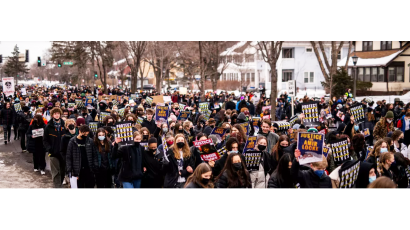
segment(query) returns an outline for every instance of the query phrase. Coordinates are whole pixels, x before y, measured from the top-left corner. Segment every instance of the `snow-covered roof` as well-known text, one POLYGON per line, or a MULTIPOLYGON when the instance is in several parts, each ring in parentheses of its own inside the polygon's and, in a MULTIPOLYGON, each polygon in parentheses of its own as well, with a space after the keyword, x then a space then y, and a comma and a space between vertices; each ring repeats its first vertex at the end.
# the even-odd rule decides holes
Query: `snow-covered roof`
POLYGON ((240 42, 239 42, 233 46, 229 48, 225 51, 220 54, 222 56, 229 55, 240 54, 235 52, 234 51, 234 50, 243 46, 248 42, 246 41, 242 41, 240 42))
POLYGON ((118 74, 118 71, 115 71, 113 70, 107 73, 109 75, 114 75, 114 76, 118 74))
MULTIPOLYGON (((126 58, 122 59, 116 62, 114 62, 114 65, 118 65, 123 63, 126 62, 126 59, 124 59, 126 58)), ((129 56, 128 59, 131 59, 133 57, 129 56)))
MULTIPOLYGON (((360 58, 359 56, 356 66, 384 66, 391 61, 404 50, 400 50, 396 52, 387 56, 378 58, 360 58)), ((348 57, 345 57, 338 62, 338 66, 344 66, 346 62, 346 58, 348 57)), ((348 66, 354 66, 352 57, 349 58, 348 66)))

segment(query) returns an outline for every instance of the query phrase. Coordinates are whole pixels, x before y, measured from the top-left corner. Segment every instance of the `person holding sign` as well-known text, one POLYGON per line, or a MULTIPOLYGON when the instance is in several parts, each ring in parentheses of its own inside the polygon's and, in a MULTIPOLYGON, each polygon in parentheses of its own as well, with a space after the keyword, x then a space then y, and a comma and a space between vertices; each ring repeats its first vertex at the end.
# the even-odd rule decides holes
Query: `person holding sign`
POLYGON ((332 188, 332 185, 330 177, 326 175, 325 171, 328 165, 326 158, 323 155, 323 161, 310 163, 310 170, 299 170, 299 158, 301 155, 300 149, 296 149, 294 154, 295 158, 292 163, 291 169, 291 173, 293 180, 298 182, 300 184, 300 188, 332 188))
POLYGON ((398 130, 394 131, 391 137, 392 137, 393 144, 394 148, 394 152, 398 152, 402 153, 403 156, 409 159, 410 156, 409 155, 407 146, 404 143, 404 135, 402 131, 398 130))
POLYGON ((292 164, 292 156, 288 153, 286 153, 280 158, 277 166, 275 170, 272 174, 269 180, 268 184, 268 188, 294 188, 296 187, 293 181, 290 171, 292 164))
POLYGON ((209 165, 205 163, 201 163, 195 170, 193 174, 189 177, 188 178, 184 188, 213 188, 214 186, 212 182, 211 183, 212 173, 212 169, 209 165))
POLYGON ((43 130, 43 134, 44 132, 45 125, 41 115, 35 115, 32 121, 32 123, 29 127, 26 133, 27 139, 27 149, 29 152, 33 154, 34 172, 42 171, 41 172, 42 175, 46 174, 45 173, 45 169, 46 165, 45 156, 46 152, 43 143, 43 136, 37 135, 33 136, 33 132, 34 130, 34 134, 38 133, 42 133, 37 131, 42 130, 43 130))
MULTIPOLYGON (((262 153, 261 160, 260 159, 259 167, 258 171, 254 171, 250 172, 250 173, 252 188, 266 188, 268 184, 269 176, 269 172, 271 171, 270 156, 267 152, 266 150, 267 144, 267 140, 265 137, 261 136, 257 138, 254 148, 254 150, 263 152, 262 153)), ((249 146, 245 146, 246 149, 249 146)))
POLYGON ((194 167, 194 160, 189 149, 188 143, 184 135, 185 134, 179 134, 175 135, 175 143, 173 147, 169 148, 168 152, 166 153, 168 161, 166 159, 164 162, 164 169, 165 173, 164 188, 182 188, 185 184, 188 177, 193 173, 194 167))
POLYGON ((230 153, 226 159, 226 163, 223 169, 221 174, 216 178, 216 188, 252 188, 250 175, 246 167, 245 162, 242 158, 239 153, 230 153))

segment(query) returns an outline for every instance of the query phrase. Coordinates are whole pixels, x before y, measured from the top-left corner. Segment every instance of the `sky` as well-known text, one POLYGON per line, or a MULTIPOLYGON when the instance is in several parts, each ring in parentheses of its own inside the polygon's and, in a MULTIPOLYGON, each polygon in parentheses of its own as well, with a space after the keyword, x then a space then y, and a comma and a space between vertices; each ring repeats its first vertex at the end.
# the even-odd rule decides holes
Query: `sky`
POLYGON ((19 48, 20 53, 24 53, 27 48, 29 51, 29 62, 30 64, 38 62, 37 61, 37 57, 41 57, 42 58, 47 49, 51 47, 51 42, 49 41, 0 41, 0 54, 3 55, 3 65, 5 61, 4 57, 9 56, 11 56, 13 51, 16 44, 19 48))

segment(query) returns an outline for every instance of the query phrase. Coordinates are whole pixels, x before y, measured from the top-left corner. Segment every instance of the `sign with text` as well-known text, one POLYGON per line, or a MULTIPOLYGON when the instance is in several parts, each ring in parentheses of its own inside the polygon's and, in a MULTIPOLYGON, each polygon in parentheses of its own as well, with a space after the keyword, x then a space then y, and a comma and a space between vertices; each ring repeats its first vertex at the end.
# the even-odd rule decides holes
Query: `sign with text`
POLYGON ((345 138, 336 140, 330 142, 331 149, 335 164, 338 166, 345 162, 345 161, 349 160, 349 155, 348 142, 347 138, 345 138))
POLYGON ((252 172, 253 171, 257 171, 259 170, 259 166, 261 161, 262 153, 261 151, 250 151, 243 153, 243 154, 245 158, 246 166, 248 171, 252 172))
POLYGON ((247 122, 243 123, 238 124, 241 125, 243 127, 246 134, 247 135, 249 135, 250 127, 249 123, 247 122))
POLYGON ((297 141, 298 145, 298 149, 300 150, 301 154, 299 158, 299 163, 301 164, 305 164, 314 162, 318 162, 322 161, 323 152, 324 140, 324 135, 322 134, 310 133, 298 133, 297 141))
POLYGON ((155 120, 160 122, 162 123, 167 121, 169 114, 169 107, 167 106, 156 106, 155 120))
POLYGON ((252 137, 248 137, 248 138, 245 145, 243 152, 244 153, 248 151, 250 151, 254 150, 255 146, 256 146, 256 142, 257 138, 256 136, 250 136, 252 137))
POLYGON ((177 120, 181 120, 183 121, 188 119, 190 114, 191 114, 191 111, 180 111, 179 115, 178 116, 177 120))
POLYGON ((209 138, 209 139, 201 141, 194 141, 194 146, 198 148, 200 152, 201 159, 206 162, 213 161, 220 159, 220 157, 213 143, 212 139, 209 138))
POLYGON ((3 88, 3 92, 5 95, 7 97, 14 94, 15 90, 14 77, 5 77, 7 78, 2 78, 3 88))
POLYGON ((319 117, 318 106, 318 102, 310 102, 308 103, 303 103, 301 104, 302 108, 302 112, 304 115, 303 123, 307 126, 317 126, 320 124, 319 117))
POLYGON ((132 128, 132 123, 130 122, 120 122, 115 125, 116 130, 115 131, 115 137, 117 138, 121 138, 121 144, 124 145, 132 145, 134 142, 132 128))
POLYGON ((228 129, 225 129, 220 127, 216 127, 212 130, 211 135, 216 135, 216 136, 220 142, 221 141, 222 141, 223 134, 224 136, 225 134, 227 130, 228 129))
POLYGON ((363 107, 363 105, 356 105, 358 106, 354 106, 350 108, 351 115, 354 117, 355 122, 360 123, 365 121, 365 115, 363 107))

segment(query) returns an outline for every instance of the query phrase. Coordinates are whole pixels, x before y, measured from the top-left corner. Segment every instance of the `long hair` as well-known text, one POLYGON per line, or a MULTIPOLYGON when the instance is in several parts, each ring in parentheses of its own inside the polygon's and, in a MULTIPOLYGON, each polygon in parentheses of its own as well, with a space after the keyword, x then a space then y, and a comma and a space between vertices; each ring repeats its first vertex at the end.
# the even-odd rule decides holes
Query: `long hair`
MULTIPOLYGON (((202 187, 203 188, 212 188, 214 187, 213 183, 210 182, 206 185, 205 186, 202 182, 202 174, 206 173, 210 171, 212 172, 212 168, 206 163, 202 163, 198 165, 192 175, 189 176, 186 182, 184 187, 186 187, 191 182, 196 184, 202 187)), ((212 176, 211 177, 212 179, 212 176)))
POLYGON ((232 127, 234 127, 239 130, 239 134, 241 135, 243 141, 246 142, 247 138, 246 134, 243 127, 241 125, 237 124, 236 124, 232 127))
POLYGON ((44 126, 45 125, 42 115, 35 115, 33 119, 33 124, 37 124, 40 128, 40 126, 44 126))
POLYGON ((369 152, 368 157, 369 158, 371 156, 375 157, 379 157, 380 155, 381 144, 382 145, 384 143, 388 144, 385 140, 381 139, 382 140, 378 140, 375 144, 372 150, 369 152))
POLYGON ((221 172, 221 173, 216 180, 217 182, 223 174, 225 172, 227 173, 227 177, 228 183, 227 187, 229 188, 234 187, 240 187, 244 186, 247 187, 251 186, 251 183, 249 179, 249 173, 246 167, 246 166, 245 162, 241 159, 242 169, 240 170, 235 171, 233 165, 233 157, 237 156, 240 157, 240 155, 236 153, 232 153, 228 155, 225 165, 221 172))
POLYGON ((184 138, 184 142, 185 144, 183 148, 182 147, 183 154, 183 158, 186 159, 190 157, 191 155, 191 154, 188 143, 186 139, 184 134, 176 134, 175 137, 174 145, 173 149, 174 157, 179 160, 180 158, 180 154, 178 150, 178 148, 176 144, 177 138, 181 137, 184 138))
POLYGON ((293 183, 289 168, 289 162, 292 162, 292 160, 291 156, 287 153, 286 153, 279 159, 277 168, 275 169, 274 173, 279 183, 282 188, 293 188, 293 183))
POLYGON ((96 147, 97 147, 99 152, 102 153, 103 151, 103 146, 98 138, 98 133, 102 132, 103 133, 105 134, 104 144, 105 152, 109 152, 110 150, 110 145, 108 141, 108 137, 107 136, 104 128, 98 128, 96 133, 95 134, 94 139, 94 143, 96 147))
POLYGON ((278 142, 276 144, 272 149, 271 154, 273 158, 277 161, 279 161, 281 153, 283 152, 283 148, 280 145, 281 142, 286 141, 290 144, 289 137, 285 135, 281 135, 279 138, 278 142))

